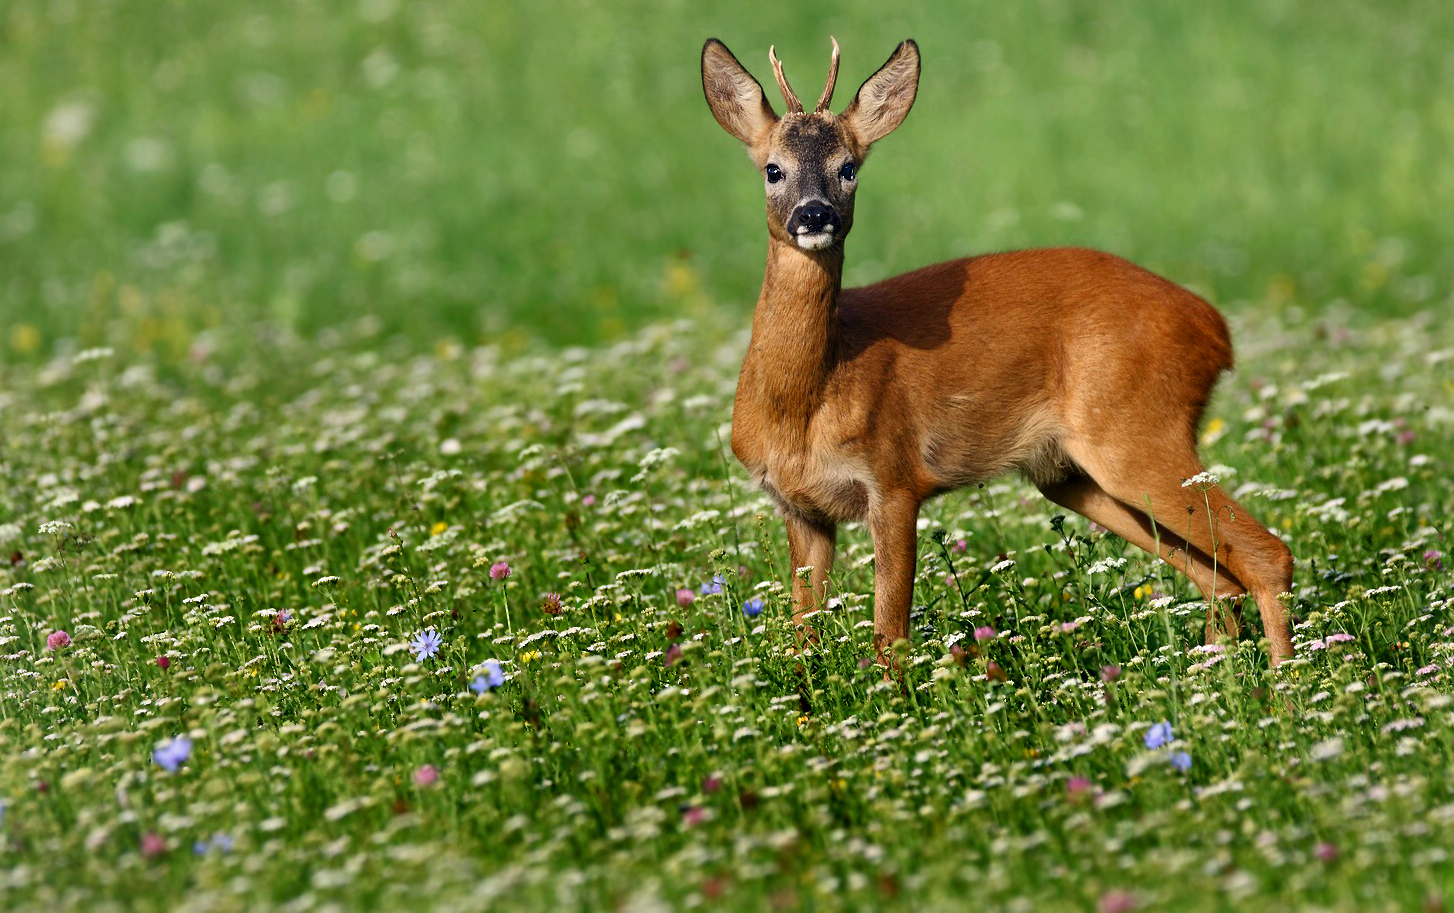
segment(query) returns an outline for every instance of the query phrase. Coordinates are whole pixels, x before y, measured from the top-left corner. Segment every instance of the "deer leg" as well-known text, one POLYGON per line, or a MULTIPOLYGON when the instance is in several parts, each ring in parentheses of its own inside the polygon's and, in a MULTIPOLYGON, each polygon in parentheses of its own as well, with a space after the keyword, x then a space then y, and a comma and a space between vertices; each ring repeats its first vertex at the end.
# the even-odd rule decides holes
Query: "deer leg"
POLYGON ((791 514, 786 520, 792 576, 791 584, 794 601, 794 622, 800 628, 800 641, 813 642, 817 636, 805 619, 809 614, 826 608, 828 595, 828 577, 835 557, 836 541, 836 523, 822 522, 791 514), (809 566, 811 570, 806 576, 798 571, 809 566))
POLYGON ((1085 452, 1071 455, 1106 492, 1129 508, 1142 512, 1164 540, 1170 532, 1211 560, 1220 575, 1222 567, 1256 599, 1274 666, 1292 655, 1290 628, 1280 594, 1290 591, 1293 561, 1289 548, 1214 484, 1185 486, 1181 482, 1204 471, 1197 459, 1147 451, 1143 440, 1140 449, 1114 460, 1103 453, 1085 452))
POLYGON ((1234 576, 1244 582, 1257 603, 1274 666, 1293 655, 1287 610, 1279 596, 1291 590, 1293 561, 1288 547, 1241 507, 1217 485, 1182 488, 1179 481, 1148 494, 1149 510, 1153 520, 1164 517, 1184 518, 1185 538, 1206 554, 1214 556, 1220 565, 1229 568, 1234 576))
POLYGON ((1140 548, 1161 558, 1189 578, 1209 603, 1206 627, 1206 642, 1211 643, 1223 637, 1234 640, 1240 632, 1240 599, 1248 592, 1226 567, 1217 565, 1208 555, 1170 530, 1157 528, 1146 513, 1130 508, 1110 495, 1094 480, 1086 476, 1074 476, 1063 480, 1040 485, 1041 492, 1052 501, 1086 517, 1140 548), (1231 600, 1230 604, 1220 605, 1219 600, 1231 600))
POLYGON ((911 496, 900 494, 886 494, 870 515, 869 524, 875 550, 874 644, 878 662, 883 665, 892 665, 891 655, 894 644, 909 637, 909 619, 916 563, 918 501, 911 496))

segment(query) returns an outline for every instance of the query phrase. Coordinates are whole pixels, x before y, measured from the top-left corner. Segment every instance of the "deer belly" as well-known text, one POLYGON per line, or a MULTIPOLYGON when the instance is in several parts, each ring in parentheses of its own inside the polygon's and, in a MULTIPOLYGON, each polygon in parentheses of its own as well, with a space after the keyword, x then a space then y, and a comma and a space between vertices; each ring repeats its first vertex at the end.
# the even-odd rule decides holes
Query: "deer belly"
POLYGON ((751 469, 754 479, 774 500, 783 512, 823 521, 839 522, 866 519, 877 486, 868 468, 854 460, 830 457, 767 463, 751 469))

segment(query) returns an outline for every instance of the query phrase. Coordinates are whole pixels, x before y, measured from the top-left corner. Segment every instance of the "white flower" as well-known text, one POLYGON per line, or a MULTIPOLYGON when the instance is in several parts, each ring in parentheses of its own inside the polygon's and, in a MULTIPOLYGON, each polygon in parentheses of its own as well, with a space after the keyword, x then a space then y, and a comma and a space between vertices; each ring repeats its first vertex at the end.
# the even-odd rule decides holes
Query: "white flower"
POLYGON ((1343 740, 1336 736, 1321 741, 1313 745, 1309 750, 1310 759, 1316 761, 1326 761, 1331 760, 1341 755, 1343 751, 1343 740))
POLYGON ((1185 480, 1181 484, 1182 487, 1201 487, 1215 485, 1219 481, 1218 477, 1205 470, 1185 480))

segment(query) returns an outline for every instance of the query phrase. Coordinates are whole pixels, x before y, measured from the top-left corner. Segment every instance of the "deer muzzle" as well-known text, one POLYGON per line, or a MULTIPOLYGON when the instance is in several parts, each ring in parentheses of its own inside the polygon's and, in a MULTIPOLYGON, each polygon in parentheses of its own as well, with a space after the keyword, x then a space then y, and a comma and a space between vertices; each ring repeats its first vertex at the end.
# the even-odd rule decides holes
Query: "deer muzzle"
POLYGON ((841 233, 843 221, 835 208, 820 199, 801 203, 793 212, 786 226, 787 230, 799 247, 808 250, 818 250, 831 246, 841 233))

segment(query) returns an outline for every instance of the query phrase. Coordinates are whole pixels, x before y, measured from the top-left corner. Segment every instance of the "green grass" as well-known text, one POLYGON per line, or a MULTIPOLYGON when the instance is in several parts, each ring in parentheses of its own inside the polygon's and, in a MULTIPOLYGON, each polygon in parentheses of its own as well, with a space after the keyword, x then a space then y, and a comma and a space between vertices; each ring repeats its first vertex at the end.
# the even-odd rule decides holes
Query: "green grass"
POLYGON ((1451 634, 1449 324, 1426 316, 1348 333, 1337 320, 1268 317, 1239 322, 1245 361, 1214 405, 1206 449, 1216 474, 1291 543, 1299 559, 1294 609, 1299 657, 1272 673, 1252 636, 1222 653, 1197 651, 1204 607, 1170 570, 1073 518, 1058 530, 1049 505, 1012 480, 934 502, 924 516, 915 631, 902 688, 870 665, 871 560, 862 531, 846 533, 821 649, 793 656, 780 526, 720 444, 741 336, 716 323, 664 325, 611 347, 506 358, 499 347, 390 355, 367 321, 309 343, 283 333, 233 343, 254 355, 233 365, 182 365, 171 378, 119 355, 92 351, 5 373, 0 428, 6 442, 0 738, 0 904, 9 909, 483 908, 972 909, 1417 909, 1454 893, 1450 690, 1451 634), (186 763, 168 773, 152 753, 182 734, 193 740, 186 763), (430 627, 444 638, 438 655, 418 662, 406 643, 430 627), (508 680, 478 697, 468 686, 491 659, 508 680), (1165 719, 1176 741, 1148 750, 1147 729, 1165 719), (561 615, 542 611, 546 592, 560 593, 561 615), (754 619, 739 608, 752 597, 766 604, 754 619), (56 629, 74 642, 47 650, 56 629))
POLYGON ((904 36, 920 40, 926 68, 917 110, 865 170, 848 279, 858 283, 966 252, 1069 243, 1106 248, 1163 271, 1238 309, 1294 301, 1316 310, 1341 297, 1372 313, 1406 314, 1448 297, 1454 268, 1454 170, 1445 151, 1454 145, 1454 9, 1444 2, 1179 4, 933 3, 885 14, 882 4, 851 2, 808 12, 760 2, 724 12, 689 2, 302 2, 93 4, 13 0, 0 15, 0 260, 0 319, 11 329, 0 355, 31 359, 67 341, 176 355, 208 326, 235 331, 261 319, 312 332, 365 313, 413 340, 597 342, 660 319, 699 315, 717 302, 741 311, 755 297, 762 252, 761 189, 735 143, 716 127, 701 96, 697 58, 704 37, 721 36, 760 77, 774 42, 800 86, 821 84, 831 32, 845 47, 840 105, 904 36))
POLYGON ((0 907, 7 910, 548 909, 1440 910, 1454 896, 1451 678, 1454 647, 1451 245, 1452 21, 1447 3, 1122 5, 1092 13, 1061 3, 808 8, 737 7, 727 16, 687 3, 66 4, 11 0, 0 17, 0 575, 0 907), (805 95, 823 72, 829 32, 845 47, 842 102, 903 36, 919 39, 927 63, 918 108, 865 170, 848 267, 853 282, 974 250, 1077 242, 1115 250, 1206 292, 1230 312, 1240 360, 1213 403, 1202 450, 1214 474, 1294 548, 1296 659, 1271 672, 1256 626, 1221 652, 1200 649, 1204 608, 1185 580, 1009 479, 933 502, 923 515, 915 620, 901 684, 870 664, 872 549, 862 529, 845 530, 820 647, 794 654, 781 526, 723 445, 763 248, 760 182, 701 101, 696 56, 706 35, 719 35, 760 75, 773 42, 805 95), (430 628, 443 638, 437 655, 419 660, 408 644, 430 628), (470 687, 493 660, 505 681, 480 693, 470 687), (1149 748, 1146 735, 1165 720, 1174 740, 1149 748))

